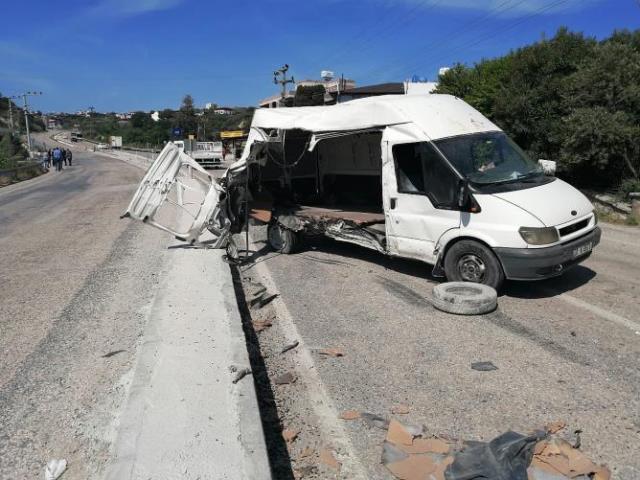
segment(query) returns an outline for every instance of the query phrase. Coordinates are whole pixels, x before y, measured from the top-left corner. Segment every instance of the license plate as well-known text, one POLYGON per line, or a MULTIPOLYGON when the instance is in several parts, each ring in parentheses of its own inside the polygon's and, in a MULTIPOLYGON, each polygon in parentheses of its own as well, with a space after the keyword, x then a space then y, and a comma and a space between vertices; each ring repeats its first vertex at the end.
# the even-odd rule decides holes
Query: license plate
POLYGON ((593 244, 594 243, 590 242, 573 249, 573 258, 576 258, 585 254, 591 251, 593 247, 593 244))

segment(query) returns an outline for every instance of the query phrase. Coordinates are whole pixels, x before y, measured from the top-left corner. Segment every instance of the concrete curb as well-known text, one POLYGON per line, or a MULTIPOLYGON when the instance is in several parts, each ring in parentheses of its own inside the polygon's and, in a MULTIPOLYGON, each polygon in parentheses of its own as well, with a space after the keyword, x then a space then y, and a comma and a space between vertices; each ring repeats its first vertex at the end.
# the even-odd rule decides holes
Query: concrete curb
MULTIPOLYGON (((245 451, 246 458, 250 460, 245 465, 245 479, 271 479, 271 472, 265 439, 254 380, 252 376, 248 376, 236 383, 234 388, 235 402, 239 413, 238 418, 241 443, 245 451)), ((231 270, 227 265, 224 274, 223 292, 226 306, 228 312, 233 365, 239 369, 251 367, 241 316, 238 308, 231 270)))
POLYGON ((184 248, 172 250, 169 270, 161 285, 153 305, 136 362, 127 400, 120 419, 113 457, 104 477, 111 480, 140 480, 150 478, 179 478, 190 480, 204 478, 270 480, 271 474, 253 378, 249 375, 236 384, 232 383, 234 376, 228 367, 249 368, 250 364, 230 270, 222 259, 223 251, 184 248))
MULTIPOLYGON (((177 478, 192 480, 208 478, 227 479, 271 480, 271 472, 253 376, 249 375, 233 385, 232 366, 239 370, 251 367, 230 268, 223 260, 224 251, 192 248, 179 244, 181 248, 169 249, 169 265, 152 308, 133 372, 133 378, 119 424, 117 439, 113 447, 114 454, 107 468, 105 478, 115 480, 141 480, 151 478, 177 478)), ((148 167, 116 156, 108 156, 144 169, 148 167)))

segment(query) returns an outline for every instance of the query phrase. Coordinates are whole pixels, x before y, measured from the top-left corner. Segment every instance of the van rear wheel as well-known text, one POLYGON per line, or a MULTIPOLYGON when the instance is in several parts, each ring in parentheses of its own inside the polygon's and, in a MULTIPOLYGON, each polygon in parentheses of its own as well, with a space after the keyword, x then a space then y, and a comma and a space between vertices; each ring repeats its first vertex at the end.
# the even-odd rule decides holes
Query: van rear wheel
POLYGON ((275 222, 273 222, 268 225, 268 229, 267 233, 268 237, 268 242, 272 249, 279 252, 287 254, 294 253, 300 242, 299 234, 283 227, 275 222))
POLYGON ((444 268, 446 277, 450 281, 456 281, 481 283, 492 287, 498 291, 504 282, 504 273, 501 265, 494 253, 488 247, 481 243, 471 240, 461 240, 453 245, 447 252, 444 261, 444 268))

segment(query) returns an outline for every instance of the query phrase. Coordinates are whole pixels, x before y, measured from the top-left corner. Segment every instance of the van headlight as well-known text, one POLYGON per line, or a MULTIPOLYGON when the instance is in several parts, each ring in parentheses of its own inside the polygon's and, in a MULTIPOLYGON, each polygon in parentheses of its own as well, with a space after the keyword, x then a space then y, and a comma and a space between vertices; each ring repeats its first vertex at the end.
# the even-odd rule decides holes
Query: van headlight
POLYGON ((559 241, 559 233, 555 227, 520 227, 519 232, 526 243, 533 245, 541 245, 550 244, 559 241))

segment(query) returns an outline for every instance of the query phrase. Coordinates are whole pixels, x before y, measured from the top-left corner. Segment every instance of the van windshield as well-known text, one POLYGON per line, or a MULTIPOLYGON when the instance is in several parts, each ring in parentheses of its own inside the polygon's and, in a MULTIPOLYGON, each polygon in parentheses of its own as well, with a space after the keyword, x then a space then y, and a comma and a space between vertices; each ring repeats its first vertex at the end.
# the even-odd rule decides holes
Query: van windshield
POLYGON ((471 182, 480 185, 485 185, 515 182, 525 179, 544 176, 542 169, 537 163, 533 161, 503 132, 484 132, 468 135, 452 137, 433 141, 455 168, 471 182))

